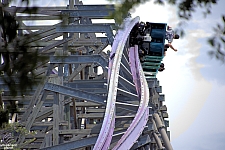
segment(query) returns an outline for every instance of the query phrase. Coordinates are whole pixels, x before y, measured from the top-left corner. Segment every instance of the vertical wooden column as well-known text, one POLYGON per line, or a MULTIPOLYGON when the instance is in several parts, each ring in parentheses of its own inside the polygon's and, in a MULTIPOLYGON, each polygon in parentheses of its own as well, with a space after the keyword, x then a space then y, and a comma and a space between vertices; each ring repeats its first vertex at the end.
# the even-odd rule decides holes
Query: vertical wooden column
POLYGON ((70 112, 70 103, 66 103, 68 104, 65 104, 64 110, 65 116, 65 120, 68 121, 68 125, 67 129, 71 129, 71 125, 70 112))
MULTIPOLYGON (((64 95, 60 94, 58 94, 57 97, 59 97, 59 112, 58 117, 60 120, 61 121, 65 120, 64 115, 64 104, 63 99, 64 101, 64 95)), ((60 64, 58 70, 58 83, 59 85, 63 85, 63 64, 60 64)), ((63 143, 63 135, 60 135, 59 143, 63 143)), ((63 128, 61 125, 60 127, 58 123, 58 125, 60 130, 64 129, 63 128)))
MULTIPOLYGON (((76 99, 74 98, 72 98, 72 110, 71 110, 73 113, 73 117, 74 121, 73 122, 74 126, 73 126, 76 130, 78 127, 77 118, 76 103, 76 99)), ((70 0, 69 3, 69 9, 78 9, 73 6, 75 5, 79 5, 79 0, 70 0)), ((69 23, 79 24, 79 22, 78 18, 71 18, 69 21, 69 23)), ((69 66, 69 74, 70 76, 73 72, 71 71, 76 69, 74 67, 77 65, 71 64, 69 66)), ((70 36, 75 37, 73 38, 78 39, 79 37, 79 33, 75 33, 71 34, 70 32, 70 36)), ((71 82, 73 81, 72 79, 71 82)), ((70 104, 69 107, 70 109, 70 104)), ((71 114, 70 112, 69 114, 71 114)))
POLYGON ((58 93, 54 93, 53 108, 53 146, 56 145, 60 144, 59 143, 59 95, 58 93))
MULTIPOLYGON (((59 137, 59 130, 62 130, 62 126, 59 126, 59 122, 64 120, 64 105, 63 103, 64 97, 63 95, 58 93, 54 93, 53 108, 53 146, 58 144, 63 143, 63 135, 60 135, 59 137)), ((59 64, 58 67, 58 76, 55 77, 52 82, 55 84, 62 85, 63 85, 63 64, 59 64)), ((59 50, 53 55, 58 56, 63 56, 63 50, 59 50)))
POLYGON ((76 105, 76 101, 75 98, 72 98, 73 105, 73 109, 74 121, 74 128, 77 129, 78 128, 77 117, 76 105))

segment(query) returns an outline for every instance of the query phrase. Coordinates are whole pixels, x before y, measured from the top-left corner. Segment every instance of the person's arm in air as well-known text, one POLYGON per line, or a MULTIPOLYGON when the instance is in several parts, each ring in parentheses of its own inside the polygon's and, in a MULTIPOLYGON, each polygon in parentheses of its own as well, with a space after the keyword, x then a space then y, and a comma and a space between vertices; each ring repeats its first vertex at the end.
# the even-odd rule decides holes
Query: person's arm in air
POLYGON ((167 26, 167 30, 171 30, 172 28, 173 27, 167 26))

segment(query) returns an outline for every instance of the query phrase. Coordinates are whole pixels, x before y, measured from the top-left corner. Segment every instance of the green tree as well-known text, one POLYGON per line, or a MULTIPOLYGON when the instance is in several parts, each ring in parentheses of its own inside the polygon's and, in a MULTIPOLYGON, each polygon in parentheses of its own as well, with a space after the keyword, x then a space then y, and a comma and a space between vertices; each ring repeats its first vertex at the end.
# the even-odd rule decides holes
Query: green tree
MULTIPOLYGON (((44 62, 46 58, 38 54, 38 50, 31 49, 31 47, 28 42, 33 35, 26 35, 19 31, 19 24, 15 17, 17 12, 12 13, 8 12, 6 8, 8 7, 11 1, 9 0, 2 0, 0 3, 0 63, 0 81, 4 81, 10 91, 10 95, 15 96, 19 94, 24 95, 28 89, 32 89, 38 82, 35 75, 34 70, 37 68, 38 62, 44 62)), ((0 128, 7 124, 9 119, 9 114, 14 115, 12 114, 17 113, 17 104, 13 101, 9 101, 9 105, 3 107, 2 94, 5 91, 0 91, 0 128)), ((37 7, 26 7, 22 13, 31 14, 37 11, 37 7)), ((27 6, 29 5, 29 0, 21 0, 21 2, 27 6)))
MULTIPOLYGON (((32 89, 34 85, 38 83, 38 80, 35 79, 35 75, 34 71, 37 67, 38 62, 44 61, 45 59, 44 57, 38 54, 38 50, 31 49, 31 47, 28 42, 33 35, 27 35, 19 32, 19 25, 15 17, 17 12, 9 13, 5 8, 9 6, 10 1, 4 0, 0 3, 0 39, 1 37, 0 46, 0 56, 2 57, 0 67, 1 78, 7 85, 10 90, 12 96, 16 96, 19 92, 22 96, 28 89, 32 89)), ((26 7, 23 12, 24 13, 31 14, 37 11, 37 7, 30 7, 26 7)), ((22 0, 21 3, 25 3, 28 6, 29 4, 29 0, 22 0)))
POLYGON ((9 114, 8 110, 4 110, 3 105, 2 95, 0 93, 0 129, 1 129, 3 125, 8 123, 8 121, 9 117, 8 119, 9 114))
POLYGON ((7 147, 2 146, 6 144, 13 145, 15 146, 12 146, 13 150, 20 150, 21 148, 22 147, 29 144, 35 140, 36 140, 35 136, 36 132, 32 131, 31 132, 29 131, 24 127, 20 124, 16 122, 9 124, 5 124, 3 129, 0 128, 0 149, 3 149, 7 147), (26 142, 21 144, 17 144, 17 139, 19 135, 29 136, 32 138, 28 140, 26 142))

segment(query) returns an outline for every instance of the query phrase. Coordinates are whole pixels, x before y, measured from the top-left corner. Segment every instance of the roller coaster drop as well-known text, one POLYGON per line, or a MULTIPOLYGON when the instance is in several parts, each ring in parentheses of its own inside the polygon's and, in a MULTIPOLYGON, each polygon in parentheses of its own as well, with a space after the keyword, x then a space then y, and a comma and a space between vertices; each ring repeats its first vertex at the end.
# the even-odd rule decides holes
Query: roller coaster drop
MULTIPOLYGON (((93 32, 102 32, 103 28, 107 34, 107 40, 101 38, 100 45, 93 46, 84 44, 75 48, 77 51, 87 50, 90 54, 83 55, 73 54, 65 56, 58 55, 53 57, 49 52, 50 63, 44 64, 48 66, 40 69, 46 69, 48 77, 44 84, 38 86, 34 94, 29 103, 28 108, 26 102, 29 97, 29 93, 21 100, 10 98, 8 94, 3 95, 3 100, 6 105, 8 101, 13 100, 19 101, 22 105, 26 112, 20 117, 18 113, 16 122, 22 122, 27 130, 36 131, 38 134, 35 139, 31 144, 23 146, 24 149, 86 149, 102 150, 111 149, 115 150, 136 149, 142 149, 151 150, 164 149, 171 150, 172 147, 169 141, 168 121, 163 119, 168 117, 166 112, 167 108, 163 104, 164 96, 158 94, 162 91, 156 78, 155 78, 163 58, 166 24, 158 23, 143 23, 139 21, 139 17, 133 18, 126 18, 123 24, 116 34, 114 40, 112 32, 108 30, 113 26, 105 24, 103 25, 98 24, 93 25, 90 18, 103 18, 103 16, 93 14, 100 8, 105 11, 114 10, 112 5, 106 7, 94 5, 74 5, 71 0, 69 7, 78 9, 76 10, 63 10, 60 7, 61 13, 68 13, 71 17, 77 14, 89 15, 84 17, 79 16, 83 28, 78 24, 54 26, 51 29, 39 30, 40 35, 45 32, 54 31, 45 36, 52 40, 63 33, 73 33, 76 37, 79 32, 81 37, 86 36, 90 37, 95 36, 93 32), (113 43, 111 52, 109 56, 105 55, 102 51, 109 43, 113 43), (68 64, 76 64, 71 66, 73 71, 69 76, 62 77, 64 68, 64 76, 67 72, 68 64), (103 69, 103 74, 97 76, 96 66, 101 66, 103 69), (59 68, 57 72, 54 68, 55 65, 59 68), (74 78, 79 74, 81 78, 74 78), (88 71, 88 76, 83 73, 88 71), (92 9, 92 13, 87 13, 92 9), (92 26, 94 29, 87 28, 92 26), (95 74, 91 76, 91 72, 95 74)), ((42 52, 46 53, 54 47, 63 48, 58 45, 64 44, 63 49, 68 47, 65 42, 74 41, 79 43, 79 40, 68 37, 57 45, 56 42, 43 48, 42 52)), ((20 144, 29 139, 29 137, 19 136, 16 143, 20 144)), ((52 8, 52 12, 60 9, 58 8, 52 8)), ((95 37, 91 40, 99 40, 95 37)), ((77 44, 72 42, 71 45, 77 44)), ((45 71, 40 74, 45 74, 45 71)))
MULTIPOLYGON (((111 53, 110 55, 109 70, 108 72, 110 76, 109 85, 107 104, 104 121, 97 141, 95 145, 94 149, 108 149, 111 143, 107 140, 111 140, 114 126, 115 123, 114 116, 116 97, 117 92, 115 89, 118 85, 118 79, 121 60, 124 53, 129 53, 129 60, 131 72, 136 89, 137 94, 140 102, 138 110, 132 122, 127 130, 116 144, 113 149, 130 149, 137 140, 142 133, 148 120, 149 116, 149 106, 148 108, 149 100, 149 90, 147 82, 140 62, 139 53, 142 49, 143 43, 148 42, 150 43, 152 39, 150 35, 151 27, 156 27, 156 24, 147 23, 147 27, 144 31, 143 25, 139 23, 139 17, 133 18, 135 19, 127 18, 125 19, 121 30, 119 30, 116 37, 115 37, 111 53), (146 33, 147 30, 150 33, 146 33), (138 48, 139 45, 142 48, 138 48), (137 34, 133 33, 136 32, 137 34), (107 114, 110 113, 110 115, 107 114)), ((154 116, 162 134, 163 138, 166 149, 172 149, 171 145, 168 142, 168 138, 163 128, 162 123, 156 112, 153 116, 154 116)), ((164 28, 161 28, 163 24, 157 24, 161 31, 166 28, 164 24, 164 28)), ((164 48, 158 51, 162 56, 164 48)), ((154 52, 153 49, 147 48, 150 50, 148 52, 154 52)), ((166 39, 162 35, 161 38, 166 39)), ((165 44, 161 40, 161 44, 165 44)), ((152 61, 156 61, 153 58, 152 61)), ((160 148, 164 148, 161 145, 160 148)), ((146 51, 144 54, 146 55, 146 51)), ((165 30, 164 35, 165 37, 165 30)))

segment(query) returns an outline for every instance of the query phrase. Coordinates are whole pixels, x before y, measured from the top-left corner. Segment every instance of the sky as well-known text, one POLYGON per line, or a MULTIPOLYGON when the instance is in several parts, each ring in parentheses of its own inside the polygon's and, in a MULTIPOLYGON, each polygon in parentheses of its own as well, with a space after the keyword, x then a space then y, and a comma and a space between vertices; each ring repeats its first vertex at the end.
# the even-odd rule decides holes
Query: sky
MULTIPOLYGON (((171 133, 171 142, 174 150, 211 150, 224 149, 225 145, 225 65, 215 59, 211 59, 207 52, 212 49, 207 42, 208 38, 213 35, 212 29, 215 25, 215 23, 221 23, 221 14, 224 13, 225 0, 220 0, 218 5, 212 7, 212 13, 205 19, 202 12, 199 8, 194 14, 192 19, 188 21, 184 28, 186 34, 183 38, 173 41, 173 46, 179 50, 175 52, 171 49, 167 51, 167 54, 163 61, 166 69, 162 72, 158 73, 157 78, 159 79, 163 94, 165 94, 165 104, 167 105, 169 117, 170 125, 169 129, 171 133)), ((166 23, 176 29, 179 20, 176 7, 167 5, 163 6, 156 5, 151 2, 148 2, 135 8, 132 12, 132 17, 139 16, 141 21, 166 23)), ((39 0, 39 3, 49 6, 64 5, 69 1, 61 0, 51 0, 47 1, 43 0, 39 0)), ((92 1, 94 0, 83 0, 83 4, 105 4, 108 3, 104 0, 92 1)))

